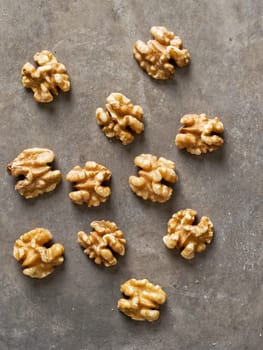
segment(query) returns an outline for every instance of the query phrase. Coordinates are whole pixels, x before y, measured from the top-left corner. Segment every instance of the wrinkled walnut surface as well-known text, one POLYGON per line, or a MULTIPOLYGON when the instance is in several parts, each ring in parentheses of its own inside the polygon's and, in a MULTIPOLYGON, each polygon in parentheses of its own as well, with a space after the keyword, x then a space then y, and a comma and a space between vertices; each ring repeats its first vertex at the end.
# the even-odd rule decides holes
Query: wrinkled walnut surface
POLYGON ((47 249, 44 245, 48 243, 52 238, 51 233, 47 230, 43 228, 37 228, 24 234, 16 241, 14 247, 13 254, 16 260, 20 261, 23 268, 23 274, 33 278, 43 278, 47 276, 53 272, 55 267, 62 264, 64 260, 63 256, 64 250, 64 246, 58 243, 51 246, 47 249))
POLYGON ((90 162, 86 162, 85 167, 76 166, 66 175, 66 179, 73 184, 74 191, 69 194, 70 199, 76 204, 80 205, 84 203, 89 207, 95 207, 99 205, 107 200, 111 193, 110 187, 103 185, 103 182, 110 180, 111 176, 111 172, 104 166, 92 161, 88 161, 90 162))
POLYGON ((161 182, 164 181, 174 183, 178 180, 178 178, 175 172, 175 163, 162 157, 158 158, 150 154, 141 154, 134 159, 134 164, 138 167, 142 169, 138 173, 139 177, 133 176, 129 176, 129 183, 132 190, 134 192, 140 197, 146 200, 148 199, 154 202, 158 202, 163 203, 170 199, 173 191, 172 188, 161 182))
POLYGON ((34 55, 34 61, 38 64, 37 68, 30 63, 26 63, 22 68, 21 72, 22 76, 22 82, 23 86, 27 88, 31 88, 34 94, 34 97, 37 102, 44 103, 50 102, 53 100, 54 96, 58 95, 58 87, 64 92, 70 91, 70 82, 69 77, 66 73, 66 69, 64 65, 58 62, 55 56, 51 52, 44 50, 39 52, 34 55))
POLYGON ((160 317, 159 305, 163 304, 166 300, 166 294, 159 285, 154 285, 146 279, 138 280, 134 279, 130 279, 121 285, 120 290, 126 297, 129 297, 129 299, 119 299, 117 306, 119 310, 134 320, 145 321, 143 320, 152 321, 156 320, 160 317))
POLYGON ((36 197, 46 192, 54 190, 61 180, 61 172, 58 170, 51 170, 51 168, 48 164, 53 162, 55 157, 54 152, 48 149, 36 148, 26 149, 15 158, 12 162, 7 165, 7 169, 10 175, 17 177, 25 177, 16 183, 15 189, 23 196, 28 199, 36 197))
POLYGON ((164 244, 170 249, 177 248, 181 250, 181 255, 186 259, 192 259, 195 255, 196 252, 201 252, 206 249, 206 245, 211 243, 213 236, 213 225, 208 217, 202 217, 198 225, 193 225, 196 218, 197 212, 191 209, 187 209, 185 210, 181 210, 173 215, 168 224, 168 231, 167 235, 163 237, 164 244))
POLYGON ((192 154, 199 155, 202 153, 212 152, 220 147, 224 144, 223 138, 216 134, 221 134, 224 132, 224 128, 223 124, 218 117, 209 120, 205 114, 190 114, 182 117, 180 122, 185 126, 180 128, 176 137, 175 142, 177 147, 181 149, 185 148, 188 152, 192 154))
POLYGON ((183 44, 181 39, 172 32, 168 31, 164 26, 155 26, 151 28, 151 33, 154 39, 155 40, 149 40, 146 44, 140 40, 136 41, 134 45, 133 52, 135 58, 138 62, 141 68, 145 70, 149 75, 155 79, 163 80, 168 79, 175 73, 175 66, 183 67, 189 64, 190 60, 190 55, 187 49, 183 49, 183 44))
POLYGON ((117 225, 113 222, 102 220, 104 221, 93 221, 90 226, 94 229, 89 235, 82 231, 78 233, 78 243, 85 249, 84 252, 90 259, 93 259, 96 264, 102 264, 107 267, 112 266, 117 264, 117 260, 114 254, 117 254, 121 256, 125 255, 125 249, 126 241, 123 236, 123 232, 118 229, 117 225))
POLYGON ((103 131, 108 138, 114 138, 118 139, 125 145, 130 144, 134 139, 133 133, 140 134, 144 129, 144 125, 142 122, 143 115, 143 111, 141 107, 137 105, 133 105, 127 97, 120 93, 113 93, 107 97, 106 109, 98 108, 96 114, 97 123, 101 126, 103 131))

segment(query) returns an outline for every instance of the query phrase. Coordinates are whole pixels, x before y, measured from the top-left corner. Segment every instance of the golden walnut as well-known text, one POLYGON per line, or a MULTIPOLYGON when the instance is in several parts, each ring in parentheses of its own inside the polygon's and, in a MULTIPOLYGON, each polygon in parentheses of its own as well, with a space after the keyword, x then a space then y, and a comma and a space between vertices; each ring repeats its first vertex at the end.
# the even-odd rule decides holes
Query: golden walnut
POLYGON ((66 73, 66 69, 64 65, 58 62, 55 56, 51 52, 44 50, 39 52, 34 55, 34 60, 38 65, 37 69, 30 63, 26 63, 22 68, 21 72, 22 76, 22 80, 23 86, 27 88, 31 88, 34 94, 34 97, 37 102, 44 103, 51 102, 54 96, 58 95, 58 87, 64 92, 70 91, 70 82, 69 77, 66 73))
POLYGON ((90 162, 86 162, 85 167, 76 166, 66 175, 66 179, 73 184, 74 191, 69 194, 70 199, 76 204, 80 205, 86 203, 88 207, 96 207, 107 200, 111 193, 110 187, 104 185, 103 183, 110 180, 111 176, 111 172, 105 167, 92 161, 88 161, 90 162))
POLYGON ((129 183, 132 190, 134 192, 140 197, 146 200, 148 199, 154 202, 158 202, 163 203, 170 199, 173 191, 171 187, 167 186, 164 182, 175 183, 178 179, 178 178, 175 172, 175 163, 162 157, 158 158, 150 154, 141 154, 134 159, 134 164, 138 167, 142 169, 138 173, 139 177, 133 176, 129 176, 129 183))
POLYGON ((134 279, 130 279, 121 285, 120 291, 129 299, 120 299, 117 305, 118 309, 134 320, 144 321, 145 320, 150 321, 154 321, 158 319, 160 315, 159 305, 163 304, 166 300, 166 294, 159 285, 155 285, 151 283, 146 279, 138 280, 134 279))
POLYGON ((133 133, 140 134, 144 129, 144 125, 142 122, 143 115, 143 111, 141 107, 137 105, 134 106, 128 98, 120 93, 112 93, 107 99, 106 107, 105 111, 101 108, 97 108, 96 115, 97 123, 101 126, 103 131, 108 138, 114 138, 118 139, 125 145, 130 144, 134 139, 133 133))
POLYGON ((192 154, 199 155, 203 153, 211 152, 221 147, 224 143, 223 137, 218 136, 224 132, 224 128, 223 124, 218 117, 209 120, 205 114, 190 114, 182 117, 180 122, 185 125, 180 128, 175 140, 176 146, 181 149, 185 148, 188 152, 192 154))
POLYGON ((149 75, 155 79, 163 80, 168 79, 175 73, 175 66, 183 67, 189 64, 190 56, 189 51, 183 48, 182 40, 172 32, 168 31, 164 26, 155 26, 151 28, 151 33, 154 39, 147 42, 147 44, 139 40, 135 42, 133 50, 134 57, 138 62, 141 68, 145 70, 149 75))
POLYGON ((15 188, 20 194, 26 198, 33 198, 46 192, 54 190, 61 180, 61 172, 58 170, 52 170, 49 164, 53 162, 55 157, 54 152, 48 149, 38 148, 34 148, 30 149, 26 149, 15 158, 12 162, 7 165, 7 169, 10 175, 15 176, 21 178, 16 184, 15 188))
POLYGON ((173 215, 168 224, 168 231, 167 235, 163 237, 164 244, 170 249, 177 248, 181 250, 181 255, 186 259, 192 259, 195 255, 196 252, 201 252, 206 249, 206 245, 211 243, 213 236, 213 225, 208 217, 202 217, 198 225, 193 225, 197 214, 197 212, 191 209, 187 209, 185 210, 181 210, 173 215))
POLYGON ((126 241, 123 236, 123 232, 118 229, 117 225, 113 222, 102 220, 104 221, 93 221, 90 226, 94 229, 89 235, 82 231, 78 233, 78 243, 85 249, 84 252, 90 259, 94 259, 95 264, 102 264, 107 267, 112 266, 117 264, 117 260, 114 254, 117 254, 121 256, 125 255, 125 249, 126 241))
POLYGON ((64 260, 63 256, 64 250, 63 245, 59 244, 54 244, 47 248, 44 245, 48 243, 52 238, 51 233, 47 230, 43 228, 37 228, 24 234, 15 242, 13 254, 16 260, 20 261, 23 268, 23 274, 33 278, 43 278, 47 276, 53 272, 55 267, 62 264, 64 260))

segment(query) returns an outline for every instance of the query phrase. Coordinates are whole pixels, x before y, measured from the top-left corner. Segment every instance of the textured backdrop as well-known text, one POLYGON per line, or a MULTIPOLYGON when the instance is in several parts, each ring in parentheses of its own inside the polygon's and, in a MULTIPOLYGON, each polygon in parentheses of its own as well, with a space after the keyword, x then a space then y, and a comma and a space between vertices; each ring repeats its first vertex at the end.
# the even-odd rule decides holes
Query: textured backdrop
POLYGON ((0 11, 1 81, 0 102, 0 223, 0 350, 98 350, 149 350, 153 349, 200 350, 261 350, 263 341, 262 233, 260 229, 260 195, 262 187, 262 152, 262 73, 263 41, 262 0, 212 0, 90 1, 86 0, 66 1, 19 1, 1 0, 0 11), (56 166, 65 175, 75 164, 84 165, 85 160, 94 160, 108 167, 112 172, 112 195, 109 201, 94 210, 73 205, 68 198, 70 186, 65 180, 55 191, 33 200, 24 200, 14 189, 15 180, 8 176, 4 166, 24 149, 34 146, 51 148, 56 153, 56 166), (177 70, 173 80, 162 82, 154 81, 141 70, 132 56, 132 46, 136 39, 147 41, 150 37, 149 29, 153 25, 164 25, 180 36, 191 54, 191 66, 177 70), (20 234, 40 226, 48 228, 53 234, 56 241, 66 245, 65 264, 45 280, 32 280, 22 275, 20 266, 12 256, 13 243, 20 234), (139 199, 129 189, 127 176, 137 173, 132 161, 138 153, 152 153, 175 161, 180 181, 175 184, 173 198, 165 204, 153 204, 139 199), (175 211, 188 207, 197 209, 199 216, 208 215, 214 223, 215 237, 211 247, 191 261, 184 261, 178 253, 167 249, 162 242, 162 237, 166 232, 168 219, 175 211), (41 49, 49 49, 67 67, 72 83, 71 94, 61 94, 52 104, 40 105, 35 102, 30 91, 26 91, 21 84, 20 70, 24 63, 32 60, 33 55, 41 49), (105 104, 105 98, 113 91, 122 92, 144 108, 145 131, 132 145, 124 147, 118 142, 109 142, 95 122, 95 109, 105 104), (89 223, 95 219, 115 220, 127 237, 127 253, 117 266, 107 269, 97 266, 87 259, 76 242, 76 234, 80 229, 89 232, 89 223), (211 154, 197 157, 175 148, 174 141, 181 115, 193 112, 219 116, 225 125, 225 147, 211 154), (144 278, 162 286, 168 295, 167 303, 162 307, 160 319, 155 323, 134 322, 119 312, 116 307, 120 284, 131 277, 144 278))

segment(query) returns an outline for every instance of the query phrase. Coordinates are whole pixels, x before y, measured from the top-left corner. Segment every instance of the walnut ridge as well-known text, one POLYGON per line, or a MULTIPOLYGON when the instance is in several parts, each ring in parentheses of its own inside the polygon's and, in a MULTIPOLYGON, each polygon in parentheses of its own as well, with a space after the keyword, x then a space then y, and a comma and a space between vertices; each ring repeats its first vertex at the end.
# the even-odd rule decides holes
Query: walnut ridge
POLYGON ((41 148, 32 148, 25 150, 16 157, 12 162, 7 165, 7 169, 9 174, 16 177, 24 177, 24 179, 20 180, 16 183, 15 189, 23 196, 28 199, 36 197, 46 192, 54 190, 61 180, 61 172, 58 170, 51 170, 49 163, 53 162, 55 157, 55 156, 52 150, 41 148))
POLYGON ((164 244, 170 249, 177 248, 181 250, 181 256, 187 259, 192 259, 195 255, 196 252, 201 252, 206 249, 206 245, 211 243, 213 236, 213 225, 211 221, 208 217, 202 217, 198 225, 193 225, 197 214, 197 212, 191 209, 185 209, 178 212, 174 214, 168 223, 168 233, 163 238, 164 244))
POLYGON ((34 60, 38 65, 37 69, 30 63, 26 63, 22 68, 21 72, 22 78, 22 83, 24 87, 32 89, 36 101, 42 103, 47 103, 53 100, 54 96, 58 95, 58 88, 64 92, 70 91, 70 81, 68 75, 67 75, 65 66, 57 61, 56 57, 50 52, 46 50, 42 50, 44 51, 39 52, 34 55, 34 60))
POLYGON ((170 199, 173 191, 172 188, 161 182, 164 181, 174 183, 178 180, 178 178, 175 172, 175 163, 162 157, 158 158, 150 154, 142 154, 134 158, 134 163, 137 167, 141 168, 138 173, 139 177, 133 176, 129 176, 129 183, 132 190, 134 192, 140 197, 146 200, 148 199, 154 202, 158 202, 163 203, 170 199))
POLYGON ((181 149, 185 148, 188 152, 192 154, 199 155, 203 153, 211 152, 221 147, 224 143, 223 137, 218 136, 224 132, 224 128, 223 124, 218 117, 211 119, 207 118, 206 114, 189 114, 182 117, 180 122, 185 126, 180 128, 176 137, 175 142, 177 147, 181 149))
POLYGON ((74 184, 73 185, 74 191, 69 194, 70 199, 76 204, 80 205, 84 203, 89 207, 95 207, 106 201, 111 194, 111 190, 109 186, 104 186, 103 183, 110 180, 111 176, 111 172, 104 166, 92 161, 87 161, 83 169, 79 166, 75 166, 66 176, 66 180, 74 184))
POLYGON ((90 259, 93 259, 96 264, 102 264, 107 267, 112 266, 117 264, 117 260, 115 254, 122 256, 125 254, 125 250, 126 240, 124 239, 123 232, 119 230, 117 226, 114 222, 107 221, 101 220, 103 221, 94 221, 89 225, 94 229, 88 236, 85 232, 81 231, 78 234, 78 244, 85 249, 84 252, 90 259))
POLYGON ((134 320, 143 321, 145 320, 150 321, 154 321, 158 319, 160 315, 159 305, 163 304, 166 300, 166 294, 159 285, 155 285, 151 283, 146 279, 138 280, 134 279, 130 279, 121 285, 120 290, 126 297, 129 297, 129 299, 120 299, 117 305, 118 309, 134 320))
POLYGON ((43 228, 37 228, 22 235, 21 235, 19 239, 15 242, 13 254, 16 260, 20 261, 23 268, 23 274, 33 278, 42 278, 46 277, 54 271, 55 266, 61 265, 64 260, 63 256, 64 250, 64 246, 58 243, 51 246, 47 249, 44 245, 49 242, 52 238, 51 233, 47 230, 43 228))
POLYGON ((127 145, 134 141, 134 133, 139 134, 144 130, 144 124, 142 123, 143 113, 143 109, 137 105, 133 105, 127 97, 120 93, 113 93, 107 97, 107 101, 105 110, 98 108, 96 112, 96 117, 97 123, 101 126, 103 131, 108 138, 115 138, 120 140, 122 144, 127 145))
POLYGON ((136 41, 134 45, 133 52, 135 58, 138 62, 141 68, 145 70, 148 74, 150 76, 155 79, 164 80, 171 78, 175 71, 175 66, 183 67, 189 64, 190 60, 190 55, 187 49, 183 49, 182 40, 172 32, 168 31, 164 26, 153 26, 151 29, 151 33, 154 39, 155 40, 149 40, 146 44, 140 40, 136 41))

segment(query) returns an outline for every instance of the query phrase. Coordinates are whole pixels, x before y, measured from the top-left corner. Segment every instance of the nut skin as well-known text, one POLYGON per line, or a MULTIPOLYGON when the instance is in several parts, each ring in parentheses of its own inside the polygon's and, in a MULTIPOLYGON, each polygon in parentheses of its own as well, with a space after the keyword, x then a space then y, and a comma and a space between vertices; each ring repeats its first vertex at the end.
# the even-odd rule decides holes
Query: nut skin
POLYGON ((7 165, 7 170, 10 175, 17 177, 21 176, 25 179, 19 180, 16 184, 15 189, 23 196, 27 199, 33 198, 43 194, 47 192, 53 191, 56 187, 61 181, 61 172, 58 170, 51 170, 51 166, 47 164, 53 163, 55 156, 52 150, 41 148, 30 148, 32 149, 27 149, 20 153, 12 162, 7 165))
POLYGON ((223 124, 218 117, 211 119, 207 118, 206 114, 189 114, 183 116, 180 121, 184 125, 179 130, 175 140, 176 146, 181 149, 186 149, 186 151, 190 153, 195 155, 199 155, 203 153, 211 152, 223 146, 224 142, 223 138, 219 135, 224 132, 224 128, 223 124))
POLYGON ((104 133, 108 138, 115 138, 121 141, 123 145, 127 145, 133 142, 134 138, 134 133, 138 134, 142 133, 144 129, 144 125, 142 121, 143 115, 143 109, 137 105, 133 105, 127 97, 120 93, 113 93, 107 97, 107 101, 105 110, 99 107, 96 111, 96 117, 97 123, 101 126, 104 133))
POLYGON ((129 176, 129 183, 132 191, 136 193, 137 196, 141 197, 145 200, 150 200, 154 202, 164 203, 169 200, 173 192, 172 188, 162 183, 163 180, 167 182, 174 183, 179 179, 175 172, 175 163, 162 157, 158 158, 156 156, 149 154, 142 154, 134 158, 134 163, 137 167, 141 168, 138 173, 139 177, 133 176, 129 176))
POLYGON ((191 209, 184 209, 186 210, 181 210, 173 215, 171 219, 168 222, 168 233, 163 237, 163 241, 167 248, 171 249, 178 248, 181 252, 181 256, 186 259, 190 259, 194 258, 196 252, 201 252, 205 250, 207 244, 210 244, 213 238, 213 225, 211 221, 208 217, 202 217, 198 225, 193 225, 196 218, 197 212, 191 209))
POLYGON ((74 184, 73 185, 74 191, 69 194, 70 199, 77 205, 81 205, 85 203, 89 207, 96 207, 107 200, 111 193, 111 190, 109 186, 104 186, 103 183, 105 181, 109 181, 111 177, 111 172, 104 166, 92 161, 90 161, 85 164, 84 169, 79 166, 75 166, 66 176, 66 180, 74 184))
POLYGON ((64 248, 62 244, 57 243, 47 248, 44 245, 49 242, 52 238, 52 234, 47 230, 43 228, 37 228, 20 236, 20 237, 15 243, 14 247, 13 254, 16 260, 20 261, 23 268, 23 274, 24 274, 32 278, 38 278, 40 279, 46 277, 51 274, 54 270, 55 266, 61 265, 64 260, 63 256, 64 252, 64 248))
POLYGON ((155 285, 149 282, 147 279, 137 280, 133 278, 127 281, 121 285, 120 290, 126 297, 129 297, 129 299, 119 299, 117 306, 119 310, 134 320, 140 321, 144 321, 146 320, 150 322, 154 321, 158 319, 160 315, 159 306, 166 301, 166 294, 159 285, 155 285))
POLYGON ((175 71, 175 66, 183 67, 189 64, 190 60, 190 55, 187 49, 183 49, 183 44, 181 39, 172 32, 168 31, 167 27, 159 26, 153 26, 150 31, 154 39, 155 40, 149 40, 146 44, 140 40, 136 41, 133 48, 133 53, 141 68, 147 72, 153 79, 164 80, 171 78, 175 71))
POLYGON ((56 57, 49 51, 45 50, 39 52, 34 55, 34 60, 38 65, 37 69, 30 63, 26 63, 22 68, 21 72, 22 78, 22 83, 25 88, 29 88, 33 91, 35 100, 40 103, 48 103, 53 101, 54 96, 58 96, 58 87, 61 91, 66 92, 70 90, 70 83, 69 76, 67 75, 65 66, 57 61, 56 57))
POLYGON ((126 240, 124 238, 123 232, 118 229, 117 225, 113 222, 103 220, 101 221, 93 221, 90 226, 94 229, 89 235, 82 231, 78 232, 78 244, 85 249, 84 252, 90 259, 93 259, 96 264, 102 264, 106 267, 113 266, 117 264, 117 260, 113 253, 115 253, 123 257, 125 253, 126 240))

